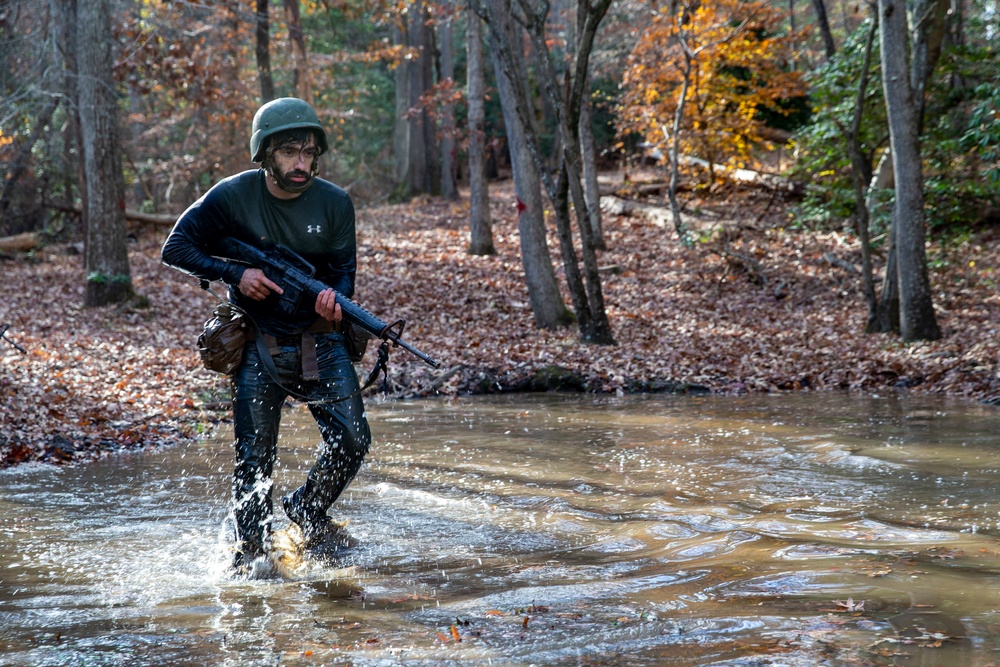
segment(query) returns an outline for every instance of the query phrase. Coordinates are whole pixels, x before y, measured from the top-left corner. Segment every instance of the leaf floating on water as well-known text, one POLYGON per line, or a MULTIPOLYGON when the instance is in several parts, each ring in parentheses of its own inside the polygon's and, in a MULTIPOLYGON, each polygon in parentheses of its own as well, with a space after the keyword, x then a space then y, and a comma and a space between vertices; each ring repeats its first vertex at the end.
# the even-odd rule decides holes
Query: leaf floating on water
POLYGON ((456 626, 452 625, 450 629, 452 636, 456 642, 461 642, 462 640, 458 630, 456 626))
POLYGON ((849 597, 846 602, 839 600, 834 601, 838 608, 834 611, 847 612, 860 612, 864 610, 865 601, 863 600, 857 603, 854 602, 852 597, 849 597))

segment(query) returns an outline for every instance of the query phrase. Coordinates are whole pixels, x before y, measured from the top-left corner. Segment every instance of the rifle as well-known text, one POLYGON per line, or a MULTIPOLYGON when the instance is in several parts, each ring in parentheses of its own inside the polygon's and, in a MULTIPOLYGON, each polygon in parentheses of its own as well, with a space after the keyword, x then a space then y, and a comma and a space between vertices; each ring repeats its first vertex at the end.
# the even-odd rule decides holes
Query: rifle
MULTIPOLYGON (((269 279, 278 284, 284 290, 278 301, 278 311, 289 316, 294 315, 303 296, 315 297, 330 286, 314 278, 315 267, 300 255, 283 245, 264 251, 232 237, 225 237, 216 244, 217 256, 261 269, 269 279)), ((346 317, 373 336, 403 348, 434 368, 439 368, 440 362, 401 339, 406 322, 401 319, 389 324, 338 292, 336 296, 336 302, 346 317)))

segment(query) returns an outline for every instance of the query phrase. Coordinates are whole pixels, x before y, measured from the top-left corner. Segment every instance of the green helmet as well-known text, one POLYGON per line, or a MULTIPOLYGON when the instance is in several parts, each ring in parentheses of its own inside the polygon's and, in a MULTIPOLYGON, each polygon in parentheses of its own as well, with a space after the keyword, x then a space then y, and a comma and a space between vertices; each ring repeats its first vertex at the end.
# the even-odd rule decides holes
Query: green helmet
POLYGON ((318 146, 321 152, 326 152, 328 148, 327 137, 315 111, 307 102, 297 98, 280 98, 268 102, 259 108, 253 119, 250 146, 251 158, 253 162, 263 162, 267 139, 274 134, 285 130, 305 128, 316 130, 318 146))

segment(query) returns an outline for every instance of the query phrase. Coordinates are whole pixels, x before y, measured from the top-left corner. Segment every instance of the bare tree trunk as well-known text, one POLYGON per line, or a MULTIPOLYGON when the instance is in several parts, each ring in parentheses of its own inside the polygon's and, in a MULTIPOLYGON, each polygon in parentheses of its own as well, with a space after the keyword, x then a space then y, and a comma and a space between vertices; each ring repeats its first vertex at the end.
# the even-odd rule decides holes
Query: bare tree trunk
MULTIPOLYGON (((529 152, 552 202, 562 251, 564 268, 582 340, 587 343, 614 344, 606 312, 587 206, 582 187, 582 162, 579 141, 580 102, 586 81, 589 58, 597 28, 610 4, 610 0, 599 0, 587 14, 582 31, 562 77, 557 73, 545 34, 549 4, 541 2, 536 9, 526 0, 517 0, 517 11, 521 12, 517 22, 526 30, 535 52, 543 90, 557 118, 560 164, 557 180, 545 168, 547 160, 536 132, 530 131, 525 137, 529 152), (576 213, 584 271, 582 275, 573 245, 567 190, 576 213)), ((476 7, 490 27, 495 61, 500 69, 509 76, 514 72, 515 58, 521 43, 518 33, 512 30, 511 16, 514 9, 508 0, 490 0, 476 7)), ((525 127, 531 129, 531 99, 522 88, 515 99, 504 101, 514 105, 514 111, 525 127)))
MULTIPOLYGON (((456 178, 456 153, 454 107, 450 102, 446 102, 441 109, 441 193, 444 198, 454 200, 458 198, 456 178)), ((454 81, 454 73, 455 69, 453 41, 453 22, 455 7, 450 0, 444 0, 441 4, 440 17, 437 28, 438 30, 441 72, 440 81, 454 81)))
MULTIPOLYGON (((597 344, 615 344, 607 314, 590 215, 583 185, 584 167, 579 137, 581 109, 588 86, 589 59, 598 27, 611 4, 611 0, 599 0, 595 3, 588 2, 581 5, 580 30, 567 71, 563 75, 556 71, 544 29, 546 16, 543 9, 526 26, 538 53, 544 54, 543 85, 557 114, 559 133, 563 146, 561 161, 565 173, 581 239, 581 249, 588 302, 593 323, 589 331, 581 329, 583 341, 597 344)), ((526 0, 521 0, 521 7, 527 6, 526 0)))
MULTIPOLYGON (((887 257, 885 265, 881 292, 875 313, 870 318, 865 333, 898 333, 900 329, 900 321, 899 294, 897 274, 896 230, 894 222, 890 227, 887 248, 887 257)), ((872 180, 878 179, 877 174, 872 180)))
POLYGON ((598 250, 606 250, 607 246, 605 241, 600 206, 600 195, 595 141, 592 124, 593 120, 593 105, 588 95, 581 108, 580 127, 580 142, 583 164, 583 171, 585 195, 594 245, 598 250))
POLYGON ((110 0, 91 0, 81 4, 77 18, 78 105, 81 124, 81 143, 84 163, 87 221, 85 252, 86 285, 85 306, 92 307, 121 302, 131 297, 132 289, 126 236, 124 188, 114 83, 110 0))
MULTIPOLYGON (((600 206, 600 196, 595 142, 593 130, 593 106, 590 85, 590 75, 584 83, 584 96, 581 102, 579 129, 579 138, 582 156, 584 188, 594 247, 602 251, 608 249, 604 238, 600 206)), ((578 4, 577 21, 578 28, 582 30, 590 7, 590 0, 580 0, 578 4)))
POLYGON ((313 103, 313 96, 311 74, 308 64, 307 49, 301 22, 299 0, 284 0, 284 5, 287 25, 289 29, 290 43, 294 73, 293 79, 295 92, 297 97, 311 104, 313 103))
POLYGON ((423 193, 433 194, 437 192, 439 166, 435 126, 427 110, 422 107, 421 95, 433 86, 433 44, 431 32, 428 26, 428 13, 424 0, 416 0, 410 7, 408 14, 407 42, 410 47, 418 49, 419 53, 417 57, 407 61, 405 66, 409 74, 409 91, 408 109, 418 110, 410 113, 409 121, 410 125, 408 150, 409 166, 408 194, 423 193))
MULTIPOLYGON (((912 15, 913 21, 910 26, 910 32, 914 45, 914 57, 909 70, 911 88, 914 95, 913 102, 917 119, 918 137, 922 132, 923 122, 924 92, 941 53, 941 44, 947 21, 939 0, 921 0, 917 9, 912 15)), ((900 332, 900 292, 897 280, 897 251, 894 219, 890 239, 881 294, 875 315, 868 323, 867 332, 900 332)), ((879 162, 869 190, 867 209, 870 215, 874 208, 873 193, 880 189, 895 188, 894 164, 892 151, 887 151, 879 162)))
POLYGON ((493 237, 489 201, 488 184, 486 175, 485 140, 484 68, 481 21, 475 11, 467 10, 467 77, 468 85, 467 98, 468 110, 469 158, 470 216, 470 238, 469 253, 475 255, 491 255, 496 253, 493 237))
MULTIPOLYGON (((898 291, 896 279, 896 258, 895 254, 894 231, 890 223, 887 247, 887 257, 882 278, 882 287, 875 313, 869 319, 865 333, 887 333, 899 331, 899 310, 898 291)), ((879 204, 876 194, 881 190, 894 189, 895 185, 891 150, 887 150, 881 157, 873 173, 866 197, 866 213, 870 219, 879 204)))
POLYGON ((884 92, 889 123, 896 185, 896 195, 893 218, 896 235, 897 269, 900 297, 900 328, 903 340, 934 340, 942 336, 935 317, 925 255, 925 222, 923 208, 923 186, 917 117, 907 64, 907 31, 905 5, 899 0, 879 0, 881 31, 881 54, 884 92))
POLYGON ((875 292, 872 271, 871 251, 869 233, 869 217, 866 203, 865 188, 871 177, 871 166, 864 158, 860 136, 860 130, 868 84, 874 39, 878 29, 877 12, 874 12, 865 47, 862 72, 858 86, 852 124, 847 136, 856 206, 856 223, 862 254, 863 289, 868 311, 866 330, 876 320, 878 304, 875 292))
POLYGON ((566 308, 559 290, 547 244, 540 177, 537 165, 529 151, 527 133, 534 131, 516 109, 515 99, 524 95, 523 89, 520 93, 515 89, 526 81, 522 53, 512 51, 514 71, 513 76, 506 71, 499 58, 498 45, 501 41, 498 31, 509 30, 510 25, 490 25, 491 50, 507 135, 517 199, 518 218, 522 263, 524 268, 529 297, 537 328, 556 328, 570 323, 573 318, 566 308))
POLYGON ((682 84, 675 112, 670 140, 670 175, 668 189, 668 193, 675 230, 681 243, 689 248, 693 242, 689 237, 683 223, 677 195, 679 167, 679 136, 690 82, 692 67, 692 57, 686 45, 681 45, 684 51, 685 67, 684 65, 682 84))
MULTIPOLYGON (((409 196, 410 163, 409 156, 409 147, 412 125, 407 115, 410 98, 410 86, 409 65, 404 61, 398 64, 394 71, 395 87, 395 123, 393 133, 393 153, 395 169, 394 174, 396 186, 401 196, 409 196)), ((407 42, 405 27, 395 26, 393 30, 394 41, 397 45, 406 46, 407 42)))
POLYGON ((940 56, 946 32, 948 11, 950 6, 950 0, 917 0, 913 7, 911 20, 909 22, 912 39, 912 57, 910 69, 910 78, 917 121, 918 133, 922 135, 926 89, 940 56))
POLYGON ((275 98, 273 79, 271 70, 269 44, 269 0, 256 0, 256 62, 262 100, 265 103, 275 98))
POLYGON ((836 54, 836 45, 833 38, 828 18, 824 0, 812 0, 817 17, 817 24, 822 37, 826 53, 826 56, 828 60, 836 54))

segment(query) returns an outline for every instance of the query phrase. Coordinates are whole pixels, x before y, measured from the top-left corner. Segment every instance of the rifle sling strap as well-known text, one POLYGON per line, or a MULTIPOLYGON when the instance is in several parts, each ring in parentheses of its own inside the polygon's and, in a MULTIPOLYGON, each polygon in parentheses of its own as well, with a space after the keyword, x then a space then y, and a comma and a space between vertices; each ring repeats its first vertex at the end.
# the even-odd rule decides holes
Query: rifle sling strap
MULTIPOLYGON (((335 403, 349 400, 360 394, 373 384, 381 372, 387 381, 387 366, 389 355, 389 341, 383 341, 379 347, 376 363, 365 382, 359 389, 346 396, 333 399, 318 399, 303 394, 283 385, 280 381, 278 372, 271 355, 279 350, 277 342, 273 336, 261 333, 253 319, 248 318, 252 325, 251 336, 254 340, 260 357, 266 369, 274 382, 287 394, 297 399, 310 403, 335 403)), ((319 378, 314 339, 311 333, 304 334, 301 348, 303 357, 303 380, 318 380, 319 378), (315 373, 315 377, 306 377, 311 374, 310 369, 315 373)))

